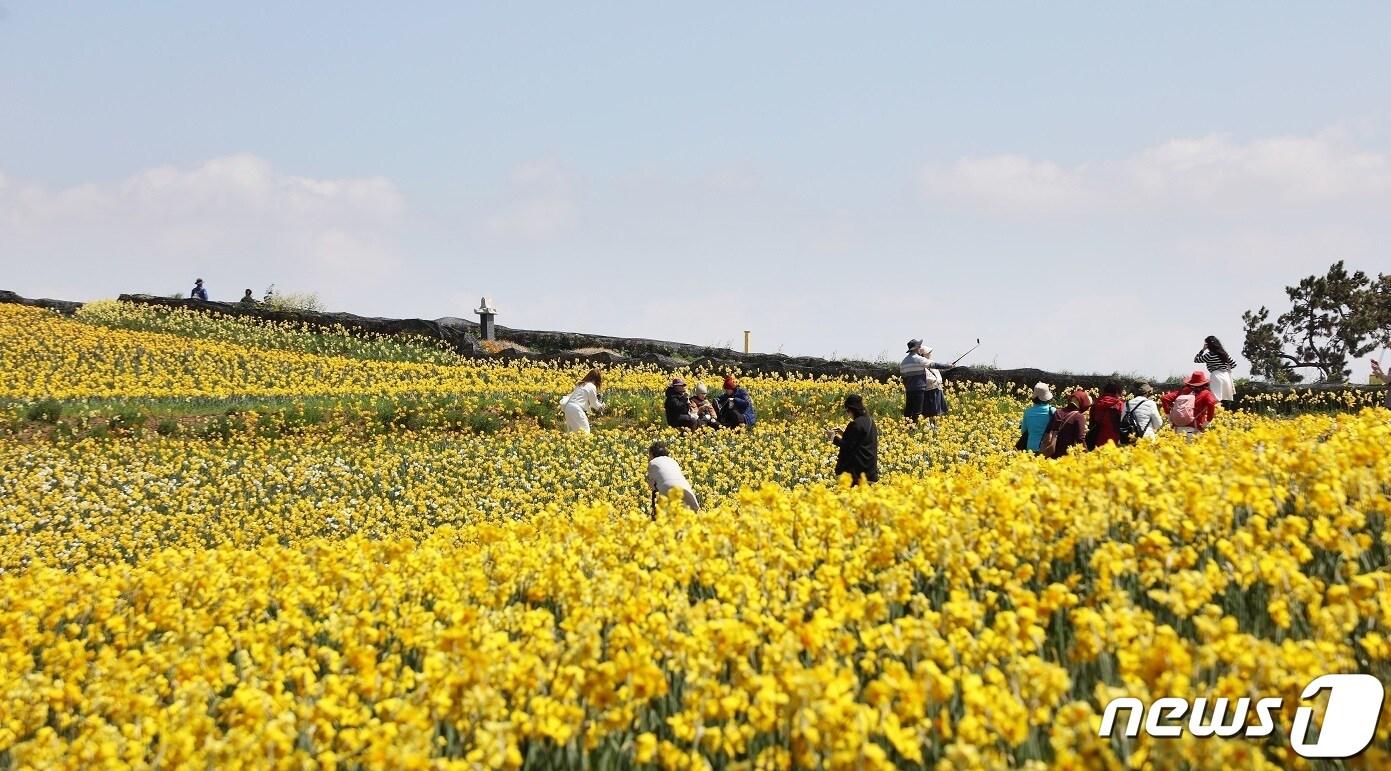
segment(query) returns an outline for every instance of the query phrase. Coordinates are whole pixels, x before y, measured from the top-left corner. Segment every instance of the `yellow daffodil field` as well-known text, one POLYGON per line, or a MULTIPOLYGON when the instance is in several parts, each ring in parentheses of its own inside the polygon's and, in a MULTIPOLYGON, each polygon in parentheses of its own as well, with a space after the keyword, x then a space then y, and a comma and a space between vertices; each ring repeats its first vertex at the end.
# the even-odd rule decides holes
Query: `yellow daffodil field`
POLYGON ((901 391, 891 382, 741 376, 761 414, 756 429, 682 434, 662 426, 659 395, 670 373, 638 367, 605 372, 609 411, 590 434, 561 434, 558 403, 584 371, 568 366, 470 361, 431 344, 95 304, 74 317, 0 304, 0 768, 459 768, 602 769, 1391 768, 1391 720, 1383 716, 1366 751, 1336 762, 1296 754, 1292 729, 1308 683, 1326 673, 1363 673, 1391 682, 1391 414, 1362 393, 1325 401, 1317 414, 1219 413, 1214 428, 1191 442, 1175 435, 1050 461, 1013 450, 1025 396, 988 385, 950 383, 951 413, 935 428, 892 419, 901 391), (1100 736, 1106 704, 1118 698, 1283 699, 1266 737, 1100 736), (864 393, 880 427, 880 484, 858 488, 832 475, 835 453, 824 430, 846 422, 836 407, 848 392, 864 393), (649 510, 645 447, 667 442, 704 504, 697 514, 668 499, 649 510))

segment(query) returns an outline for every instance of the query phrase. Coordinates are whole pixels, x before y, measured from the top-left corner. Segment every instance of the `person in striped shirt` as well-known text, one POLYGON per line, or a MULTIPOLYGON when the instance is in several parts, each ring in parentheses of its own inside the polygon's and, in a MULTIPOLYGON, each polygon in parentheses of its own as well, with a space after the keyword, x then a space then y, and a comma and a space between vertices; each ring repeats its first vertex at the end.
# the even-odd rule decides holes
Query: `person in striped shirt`
POLYGON ((1236 366, 1236 362, 1227 352, 1217 337, 1211 335, 1205 338, 1203 347, 1194 358, 1194 363, 1204 364, 1210 374, 1210 390, 1219 402, 1228 403, 1235 398, 1235 387, 1232 373, 1236 366))

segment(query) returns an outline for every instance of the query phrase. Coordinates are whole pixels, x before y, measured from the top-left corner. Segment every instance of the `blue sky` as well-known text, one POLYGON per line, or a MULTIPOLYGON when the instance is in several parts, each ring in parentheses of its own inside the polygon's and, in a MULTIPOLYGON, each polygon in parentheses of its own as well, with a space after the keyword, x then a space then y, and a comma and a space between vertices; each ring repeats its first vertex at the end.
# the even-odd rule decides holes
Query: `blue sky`
POLYGON ((755 348, 798 354, 897 357, 907 337, 922 336, 948 357, 983 338, 979 359, 1000 365, 1167 374, 1185 371, 1204 334, 1214 333, 1239 350, 1241 310, 1282 301, 1282 287, 1341 258, 1366 271, 1390 270, 1391 195, 1391 6, 1375 3, 1124 6, 891 4, 864 9, 780 5, 659 8, 649 4, 297 4, 53 3, 0 1, 0 289, 87 300, 128 291, 173 292, 204 276, 216 297, 235 298, 243 287, 317 291, 332 308, 377 315, 467 315, 483 293, 494 297, 504 324, 722 343, 753 329, 755 348))

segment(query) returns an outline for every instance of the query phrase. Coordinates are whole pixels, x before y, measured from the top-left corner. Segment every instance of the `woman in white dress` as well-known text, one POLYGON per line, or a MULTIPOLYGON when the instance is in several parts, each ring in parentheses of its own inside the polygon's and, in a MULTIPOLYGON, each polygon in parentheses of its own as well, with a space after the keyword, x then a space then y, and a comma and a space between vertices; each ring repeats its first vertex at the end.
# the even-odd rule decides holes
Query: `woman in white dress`
POLYGON ((561 400, 561 404, 566 423, 566 432, 577 432, 590 433, 590 428, 588 412, 602 412, 605 406, 599 398, 599 390, 602 386, 602 373, 596 368, 590 371, 576 386, 572 392, 561 400))
POLYGON ((1195 357, 1194 362, 1204 364, 1210 375, 1210 390, 1219 402, 1226 403, 1234 399, 1235 391, 1233 372, 1237 363, 1226 351, 1216 336, 1209 336, 1205 339, 1204 346, 1195 357))

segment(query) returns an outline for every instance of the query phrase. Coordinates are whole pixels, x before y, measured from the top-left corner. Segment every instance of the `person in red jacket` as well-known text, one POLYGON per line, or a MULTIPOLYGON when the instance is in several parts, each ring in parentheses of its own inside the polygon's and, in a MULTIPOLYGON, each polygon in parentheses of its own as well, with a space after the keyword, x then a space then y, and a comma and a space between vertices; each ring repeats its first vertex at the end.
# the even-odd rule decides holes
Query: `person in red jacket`
POLYGON ((1087 428, 1087 412, 1093 402, 1090 397, 1083 389, 1076 389, 1070 396, 1068 404, 1054 413, 1050 421, 1044 441, 1045 449, 1048 444, 1048 433, 1056 433, 1056 438, 1051 453, 1045 452, 1047 458, 1062 458, 1075 445, 1084 444, 1087 428))
POLYGON ((1090 409, 1089 418, 1088 449, 1095 449, 1109 443, 1120 444, 1120 423, 1125 407, 1120 384, 1116 382, 1108 382, 1103 387, 1101 396, 1090 409))
POLYGON ((1191 438, 1194 434, 1202 432, 1209 426, 1215 415, 1217 400, 1209 388, 1209 377, 1207 372, 1198 369, 1187 378, 1179 389, 1164 394, 1161 400, 1162 406, 1174 430, 1191 438))

